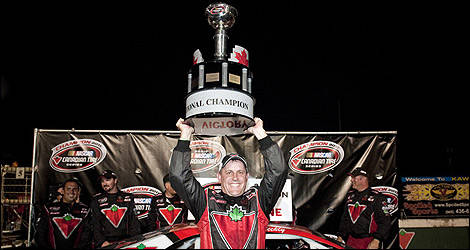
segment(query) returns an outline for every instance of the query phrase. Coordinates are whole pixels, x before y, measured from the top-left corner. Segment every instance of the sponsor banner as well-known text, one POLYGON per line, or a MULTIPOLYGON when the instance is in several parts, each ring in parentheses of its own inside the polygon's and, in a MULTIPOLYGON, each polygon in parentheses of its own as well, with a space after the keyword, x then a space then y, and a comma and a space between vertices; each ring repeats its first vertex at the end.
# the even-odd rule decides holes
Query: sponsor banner
MULTIPOLYGON (((350 178, 347 174, 354 168, 361 167, 373 176, 371 186, 396 188, 396 134, 307 134, 275 132, 269 134, 273 141, 279 145, 289 168, 290 192, 283 192, 280 199, 286 199, 279 203, 271 216, 284 218, 296 213, 297 223, 326 233, 337 231, 337 221, 347 192, 351 186, 350 178)), ((158 190, 164 190, 162 179, 168 173, 172 151, 177 144, 179 136, 179 132, 126 131, 122 132, 104 131, 59 131, 51 132, 38 129, 36 138, 34 166, 35 172, 32 203, 40 205, 48 202, 49 190, 55 190, 58 184, 72 177, 78 178, 83 184, 80 200, 87 203, 95 193, 102 192, 97 176, 106 169, 114 171, 118 177, 118 187, 134 193, 142 192, 141 200, 136 200, 138 205, 142 205, 142 216, 145 216, 148 194, 137 188, 141 187, 154 188, 158 190)), ((258 141, 254 135, 210 136, 195 134, 191 143, 191 167, 196 178, 217 178, 218 165, 225 154, 234 152, 241 155, 247 160, 250 179, 262 179, 265 172, 265 159, 260 150, 258 141)), ((389 204, 383 204, 396 216, 394 199, 391 195, 389 204)), ((440 199, 446 198, 441 194, 440 199)))
POLYGON ((469 176, 456 176, 454 177, 403 177, 401 178, 403 185, 402 193, 403 199, 403 207, 405 215, 410 218, 415 217, 467 217, 470 215, 469 210, 469 176))
POLYGON ((153 197, 162 192, 156 188, 148 186, 131 186, 133 187, 128 187, 121 190, 128 193, 132 193, 134 196, 134 201, 137 215, 139 219, 143 219, 148 217, 148 212, 149 214, 151 202, 153 197))
POLYGON ((287 179, 285 184, 281 192, 281 195, 272 211, 271 212, 270 217, 270 221, 279 222, 291 222, 295 219, 293 218, 294 214, 292 201, 292 197, 291 180, 287 179))

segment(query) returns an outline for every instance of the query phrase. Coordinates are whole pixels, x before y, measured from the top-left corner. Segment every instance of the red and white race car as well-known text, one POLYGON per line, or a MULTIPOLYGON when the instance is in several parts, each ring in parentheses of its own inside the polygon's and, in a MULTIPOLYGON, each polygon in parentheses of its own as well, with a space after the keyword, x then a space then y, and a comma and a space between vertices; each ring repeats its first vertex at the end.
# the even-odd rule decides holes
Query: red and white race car
MULTIPOLYGON (((194 223, 189 224, 180 224, 136 236, 129 239, 115 243, 105 248, 112 249, 158 249, 167 248, 190 249, 200 249, 200 240, 198 228, 194 223)), ((271 223, 268 226, 266 237, 266 249, 342 249, 349 247, 335 240, 334 237, 329 237, 319 233, 312 231, 305 227, 271 223)))

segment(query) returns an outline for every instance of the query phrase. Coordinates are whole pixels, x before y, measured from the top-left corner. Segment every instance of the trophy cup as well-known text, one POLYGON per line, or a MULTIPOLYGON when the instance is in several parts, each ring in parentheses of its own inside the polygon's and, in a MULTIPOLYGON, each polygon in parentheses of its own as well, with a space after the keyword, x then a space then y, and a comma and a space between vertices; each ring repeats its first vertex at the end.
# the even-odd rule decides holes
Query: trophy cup
POLYGON ((208 22, 215 30, 215 34, 213 38, 215 42, 215 46, 214 59, 205 61, 200 51, 196 50, 193 55, 193 65, 190 69, 188 75, 187 95, 185 99, 186 103, 186 121, 194 127, 196 134, 213 135, 229 135, 242 134, 245 129, 254 124, 253 117, 253 108, 255 100, 251 93, 252 74, 249 69, 248 60, 248 52, 243 47, 235 45, 230 54, 227 53, 228 39, 227 30, 233 26, 238 13, 234 7, 224 3, 215 3, 208 6, 205 12, 208 18, 208 22))

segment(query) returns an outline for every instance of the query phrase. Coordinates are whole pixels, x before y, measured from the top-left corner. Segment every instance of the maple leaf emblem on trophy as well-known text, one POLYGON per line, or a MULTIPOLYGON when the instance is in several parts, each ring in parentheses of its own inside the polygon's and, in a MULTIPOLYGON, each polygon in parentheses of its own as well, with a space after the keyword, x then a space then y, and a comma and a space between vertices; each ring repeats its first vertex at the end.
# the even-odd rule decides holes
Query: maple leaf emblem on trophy
POLYGON ((234 49, 235 59, 238 60, 239 63, 244 65, 248 67, 248 55, 246 49, 244 49, 238 46, 237 45, 234 49), (241 52, 237 51, 236 52, 237 47, 241 48, 241 52))

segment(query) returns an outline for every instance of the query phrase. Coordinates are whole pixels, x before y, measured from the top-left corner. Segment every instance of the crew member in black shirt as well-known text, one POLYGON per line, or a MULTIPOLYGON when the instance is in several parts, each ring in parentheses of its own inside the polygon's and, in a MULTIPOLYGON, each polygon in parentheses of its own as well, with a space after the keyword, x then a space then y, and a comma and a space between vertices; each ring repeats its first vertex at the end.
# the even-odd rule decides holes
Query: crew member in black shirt
POLYGON ((35 238, 39 248, 64 249, 86 249, 90 248, 90 239, 91 239, 89 223, 89 207, 85 204, 79 201, 81 186, 79 180, 75 178, 67 179, 60 187, 63 189, 63 194, 60 199, 49 203, 45 205, 37 223, 37 231, 35 238))
POLYGON ((107 246, 117 241, 140 234, 140 225, 136 213, 133 194, 124 192, 118 189, 117 185, 118 181, 118 178, 116 174, 110 170, 106 170, 99 177, 103 193, 99 193, 94 196, 90 204, 92 218, 94 241, 94 246, 98 248, 107 246))
POLYGON ((385 196, 369 187, 368 174, 363 168, 358 168, 350 173, 352 185, 352 190, 348 192, 345 206, 338 233, 340 242, 346 240, 346 244, 354 248, 365 249, 378 249, 387 236, 390 228, 390 216, 383 207, 387 205, 385 196))
POLYGON ((147 230, 152 231, 163 227, 170 226, 181 223, 185 223, 187 220, 188 210, 183 201, 177 194, 171 185, 168 174, 164 176, 163 180, 165 188, 164 192, 159 194, 152 198, 151 207, 149 213, 149 223, 147 226, 147 230))

